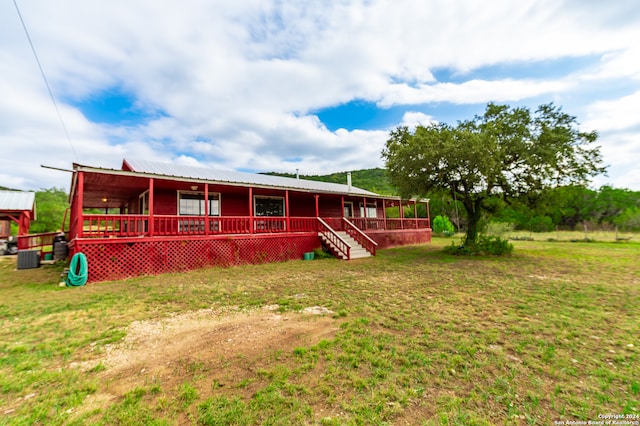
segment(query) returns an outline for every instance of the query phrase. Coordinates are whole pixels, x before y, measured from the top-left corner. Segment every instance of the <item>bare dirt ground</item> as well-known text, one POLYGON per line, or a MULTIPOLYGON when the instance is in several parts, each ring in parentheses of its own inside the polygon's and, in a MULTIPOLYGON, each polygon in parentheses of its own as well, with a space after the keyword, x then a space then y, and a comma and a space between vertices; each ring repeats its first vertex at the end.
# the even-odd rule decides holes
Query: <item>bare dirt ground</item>
POLYGON ((106 407, 137 387, 147 387, 156 384, 161 386, 163 392, 173 389, 186 382, 195 383, 201 397, 205 397, 212 392, 212 387, 231 391, 249 396, 257 389, 256 372, 278 361, 281 356, 289 356, 296 347, 308 347, 324 339, 332 339, 339 326, 331 316, 332 312, 322 307, 308 307, 300 313, 279 313, 277 304, 250 311, 206 309, 168 317, 159 321, 138 321, 131 323, 122 342, 104 347, 101 354, 86 354, 91 360, 73 365, 86 371, 100 365, 106 367, 99 373, 101 385, 96 393, 87 398, 80 412, 106 407))

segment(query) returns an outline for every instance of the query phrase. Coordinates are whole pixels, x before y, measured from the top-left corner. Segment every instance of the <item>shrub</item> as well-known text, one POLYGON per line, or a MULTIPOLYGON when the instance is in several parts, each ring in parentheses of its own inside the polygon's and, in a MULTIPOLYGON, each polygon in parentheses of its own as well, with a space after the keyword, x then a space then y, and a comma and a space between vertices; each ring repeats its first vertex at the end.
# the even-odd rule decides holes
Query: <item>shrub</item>
POLYGON ((503 239, 497 236, 480 236, 477 243, 480 248, 481 252, 492 255, 508 255, 512 253, 513 249, 513 245, 509 243, 508 239, 503 239))
POLYGON ((434 233, 443 235, 444 236, 450 236, 454 235, 455 231, 454 227, 447 216, 438 215, 434 218, 433 223, 433 229, 434 233))
POLYGON ((323 247, 318 248, 314 249, 314 259, 321 259, 334 258, 333 254, 327 250, 323 247))
POLYGON ((510 255, 513 251, 513 246, 508 239, 503 239, 496 236, 492 236, 480 235, 476 244, 468 246, 452 244, 443 250, 447 253, 457 255, 494 255, 498 256, 503 255, 510 255))

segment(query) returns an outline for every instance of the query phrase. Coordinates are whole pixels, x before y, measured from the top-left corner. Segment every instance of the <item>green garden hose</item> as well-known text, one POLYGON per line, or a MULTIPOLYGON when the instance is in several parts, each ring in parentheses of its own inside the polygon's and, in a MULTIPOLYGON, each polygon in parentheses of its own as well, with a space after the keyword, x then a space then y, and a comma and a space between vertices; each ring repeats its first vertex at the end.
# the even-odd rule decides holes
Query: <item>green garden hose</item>
POLYGON ((71 259, 69 271, 67 275, 66 282, 66 287, 73 287, 82 286, 86 284, 88 277, 88 263, 85 254, 80 252, 75 254, 71 259))

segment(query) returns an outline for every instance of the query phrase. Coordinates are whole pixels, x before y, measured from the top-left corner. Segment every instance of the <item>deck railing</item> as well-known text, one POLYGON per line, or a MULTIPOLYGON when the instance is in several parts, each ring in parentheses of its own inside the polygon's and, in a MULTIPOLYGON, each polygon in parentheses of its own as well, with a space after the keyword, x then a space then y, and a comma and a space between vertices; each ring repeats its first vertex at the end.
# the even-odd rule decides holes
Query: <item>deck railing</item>
POLYGON ((343 257, 347 260, 351 260, 351 248, 348 243, 337 234, 335 229, 321 218, 317 218, 318 230, 319 234, 328 245, 329 248, 335 255, 343 257))
MULTIPOLYGON (((258 217, 236 216, 194 216, 154 215, 151 220, 149 215, 91 214, 84 214, 81 223, 73 223, 70 229, 70 237, 99 238, 150 236, 183 236, 237 234, 254 234, 296 232, 318 232, 318 223, 316 217, 270 217, 262 216, 258 217)), ((386 219, 364 218, 350 218, 351 223, 359 229, 364 231, 373 230, 425 229, 429 227, 429 219, 386 219)), ((338 231, 347 230, 341 218, 323 218, 329 226, 338 231)))
POLYGON ((342 218, 343 225, 344 231, 359 243, 363 247, 370 253, 375 256, 376 254, 377 243, 369 237, 361 230, 354 225, 346 218, 342 218))
POLYGON ((429 218, 388 218, 384 219, 380 218, 349 218, 350 221, 357 227, 362 230, 398 230, 425 229, 430 228, 429 218))
POLYGON ((50 233, 31 234, 19 236, 17 238, 18 251, 27 250, 40 250, 40 259, 44 259, 45 253, 53 251, 53 241, 55 236, 60 234, 58 232, 48 232, 50 233))

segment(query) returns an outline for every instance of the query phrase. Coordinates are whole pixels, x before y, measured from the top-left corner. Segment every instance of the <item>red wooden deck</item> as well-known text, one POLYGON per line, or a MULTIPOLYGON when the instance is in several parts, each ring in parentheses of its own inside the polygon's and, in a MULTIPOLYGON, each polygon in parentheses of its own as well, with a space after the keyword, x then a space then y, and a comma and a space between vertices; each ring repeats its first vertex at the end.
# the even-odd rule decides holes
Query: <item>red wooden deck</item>
MULTIPOLYGON (((220 217, 161 215, 155 215, 152 219, 147 215, 83 214, 81 227, 76 222, 70 225, 76 231, 71 233, 79 238, 149 237, 196 236, 252 234, 310 232, 318 232, 318 220, 314 217, 253 217, 231 216, 220 217)), ((430 228, 429 219, 422 218, 413 219, 348 218, 350 222, 362 231, 388 231, 426 229, 430 228)), ((323 218, 331 227, 337 230, 343 230, 342 218, 323 218)))
MULTIPOLYGON (((212 266, 227 266, 276 262, 303 258, 304 254, 322 246, 319 235, 319 219, 311 217, 243 217, 155 216, 151 222, 148 215, 83 215, 82 227, 77 225, 78 236, 70 242, 71 253, 82 252, 87 256, 89 268, 89 282, 124 279, 130 277, 182 271, 212 266)), ((425 243, 431 241, 431 232, 428 219, 352 219, 348 222, 341 218, 323 218, 336 231, 349 231, 350 223, 361 229, 368 238, 361 239, 363 246, 375 254, 375 250, 399 245, 425 243)))

